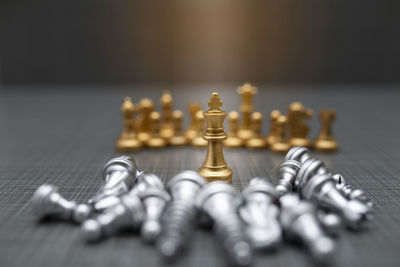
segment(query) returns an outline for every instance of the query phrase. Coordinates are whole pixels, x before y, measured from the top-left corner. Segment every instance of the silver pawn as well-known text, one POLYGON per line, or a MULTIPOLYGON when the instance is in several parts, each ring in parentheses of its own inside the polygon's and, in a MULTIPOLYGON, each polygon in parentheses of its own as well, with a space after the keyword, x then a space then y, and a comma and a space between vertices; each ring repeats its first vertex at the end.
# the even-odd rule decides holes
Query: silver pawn
POLYGON ((274 186, 262 178, 253 178, 247 187, 242 193, 241 203, 238 210, 241 218, 246 224, 245 230, 249 240, 251 241, 253 248, 266 250, 274 248, 280 244, 282 239, 282 231, 278 219, 279 210, 278 209, 279 193, 275 190, 274 186))
POLYGON ((221 181, 216 181, 208 184, 201 190, 196 199, 196 205, 201 211, 204 214, 213 220, 213 230, 217 237, 223 245, 223 249, 227 253, 228 259, 232 264, 240 266, 246 266, 250 264, 252 259, 252 252, 251 247, 244 234, 243 227, 241 220, 237 213, 239 194, 231 185, 221 181))
POLYGON ((304 198, 315 202, 322 207, 339 213, 348 226, 354 229, 358 228, 371 218, 370 209, 363 203, 357 200, 350 200, 343 196, 343 195, 336 187, 336 183, 330 174, 322 171, 325 167, 322 161, 312 159, 308 159, 302 166, 299 172, 298 177, 297 185, 300 193, 304 198))
POLYGON ((111 158, 105 165, 103 171, 102 176, 104 183, 96 195, 87 202, 92 205, 95 211, 101 212, 108 207, 112 206, 118 202, 117 198, 126 193, 133 187, 136 182, 138 174, 139 176, 141 172, 138 171, 136 164, 133 158, 126 156, 120 156, 122 157, 111 158))
POLYGON ((293 186, 295 182, 297 174, 301 166, 300 163, 294 160, 285 160, 279 167, 277 171, 278 185, 276 186, 276 190, 281 194, 279 195, 283 195, 293 190, 293 186))
POLYGON ((32 205, 34 214, 40 219, 52 218, 80 223, 87 219, 91 214, 91 209, 89 205, 83 204, 78 204, 74 201, 70 201, 64 198, 58 191, 57 187, 47 184, 43 184, 36 190, 31 200, 32 205))
POLYGON ((316 206, 315 206, 309 202, 300 200, 298 195, 292 193, 282 196, 280 200, 281 204, 280 222, 283 228, 289 238, 300 240, 309 250, 313 258, 319 261, 326 261, 333 255, 335 248, 335 244, 333 240, 326 235, 317 220, 316 213, 316 206))
POLYGON ((120 198, 120 202, 112 207, 108 208, 102 213, 96 217, 85 221, 82 226, 83 237, 89 242, 93 242, 112 235, 124 229, 137 229, 143 221, 145 215, 142 204, 138 196, 126 194, 120 198))
POLYGON ((168 192, 170 193, 171 199, 164 211, 162 218, 162 232, 157 242, 157 246, 160 253, 166 260, 172 260, 185 248, 192 233, 197 218, 198 212, 194 205, 194 201, 196 196, 200 190, 206 183, 205 179, 195 171, 186 170, 179 173, 170 180, 167 185, 168 192))
POLYGON ((170 201, 170 196, 165 190, 153 187, 138 194, 143 204, 145 212, 145 219, 141 227, 141 236, 144 241, 150 243, 154 242, 161 232, 162 227, 161 226, 160 219, 164 209, 168 201, 170 201))
POLYGON ((291 160, 292 160, 296 161, 301 164, 305 162, 308 158, 311 158, 310 150, 308 148, 299 146, 295 146, 290 149, 285 157, 284 161, 291 160))

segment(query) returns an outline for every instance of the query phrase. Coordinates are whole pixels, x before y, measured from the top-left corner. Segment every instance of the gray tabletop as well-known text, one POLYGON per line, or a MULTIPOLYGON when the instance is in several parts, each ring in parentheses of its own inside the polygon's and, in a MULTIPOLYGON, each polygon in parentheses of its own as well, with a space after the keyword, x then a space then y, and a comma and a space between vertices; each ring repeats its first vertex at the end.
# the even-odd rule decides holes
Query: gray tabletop
MULTIPOLYGON (((156 252, 151 246, 143 244, 136 234, 117 236, 96 245, 88 245, 83 242, 79 227, 66 223, 50 223, 40 224, 33 219, 28 201, 36 188, 44 183, 56 184, 64 196, 79 201, 85 201, 96 192, 101 182, 100 178, 102 166, 110 157, 118 155, 115 151, 115 142, 121 131, 120 105, 124 96, 130 95, 136 103, 143 97, 151 97, 157 104, 164 86, 134 86, 122 88, 25 88, 3 89, 0 94, 0 266, 115 266, 157 266, 162 264, 156 252)), ((334 131, 340 145, 340 151, 334 154, 314 154, 325 161, 328 167, 346 176, 349 183, 366 191, 375 203, 375 217, 368 229, 360 232, 343 231, 337 239, 338 252, 331 266, 400 266, 400 152, 400 104, 400 88, 392 87, 379 88, 329 87, 275 87, 259 86, 261 90, 255 100, 256 109, 266 115, 273 109, 286 110, 289 103, 298 100, 316 111, 322 108, 336 108, 338 113, 334 131)), ((178 172, 185 169, 196 169, 202 164, 206 150, 189 147, 157 150, 143 150, 132 155, 141 169, 156 173, 165 182, 178 172)), ((268 150, 252 151, 246 149, 224 150, 226 161, 233 170, 233 185, 241 191, 252 177, 261 176, 275 182, 275 169, 284 156, 274 154, 268 150)), ((175 109, 186 109, 188 101, 199 101, 205 106, 212 91, 219 91, 226 111, 238 109, 239 100, 234 85, 168 86, 175 99, 175 109)), ((210 232, 199 230, 194 235, 188 253, 177 262, 176 266, 220 266, 225 263, 218 245, 210 232)), ((299 247, 286 244, 274 253, 257 253, 254 259, 254 266, 306 266, 313 264, 305 251, 299 247)), ((313 138, 318 133, 319 124, 315 115, 310 122, 313 138)))

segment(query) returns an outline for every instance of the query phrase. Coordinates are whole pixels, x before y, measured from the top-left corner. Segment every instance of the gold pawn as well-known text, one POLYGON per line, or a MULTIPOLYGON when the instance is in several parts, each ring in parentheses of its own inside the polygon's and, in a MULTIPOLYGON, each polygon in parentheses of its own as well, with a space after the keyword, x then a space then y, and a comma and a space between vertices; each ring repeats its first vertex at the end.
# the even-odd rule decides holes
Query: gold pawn
POLYGON ((138 111, 140 112, 138 124, 139 125, 138 132, 138 137, 137 135, 138 140, 142 142, 143 143, 147 143, 147 142, 151 137, 151 127, 150 116, 151 114, 154 110, 154 105, 153 101, 147 98, 142 98, 138 105, 138 111))
POLYGON ((172 138, 174 134, 174 126, 172 120, 172 112, 173 100, 172 96, 169 91, 164 91, 160 100, 160 104, 162 109, 162 122, 160 132, 160 136, 166 140, 168 142, 170 138, 172 138))
POLYGON ((336 117, 336 112, 337 111, 333 110, 321 109, 319 115, 321 123, 321 129, 319 134, 317 138, 314 143, 314 148, 319 151, 326 152, 333 152, 337 150, 338 148, 338 144, 333 135, 332 130, 332 124, 336 117))
POLYGON ((179 110, 175 110, 172 114, 172 119, 174 127, 174 136, 170 138, 169 142, 170 142, 171 145, 178 146, 186 145, 187 141, 182 130, 183 114, 183 112, 179 110))
POLYGON ((253 132, 253 137, 248 140, 247 141, 246 146, 249 148, 264 148, 267 146, 267 142, 265 138, 263 137, 261 132, 262 130, 262 120, 263 116, 260 112, 256 112, 251 115, 251 119, 253 132))
POLYGON ((188 107, 188 111, 190 116, 190 123, 188 128, 185 134, 186 138, 189 141, 187 142, 191 142, 197 135, 198 130, 197 129, 198 127, 196 123, 196 117, 195 119, 196 113, 196 112, 201 110, 201 104, 197 103, 189 103, 188 107))
POLYGON ((239 113, 235 111, 231 111, 228 115, 229 126, 230 130, 227 138, 224 142, 224 146, 229 147, 240 147, 243 145, 243 141, 237 136, 238 128, 239 113))
POLYGON ((276 142, 276 134, 277 136, 276 130, 276 126, 278 117, 282 114, 281 113, 279 110, 272 110, 270 114, 270 131, 266 139, 267 141, 268 146, 272 146, 271 145, 276 142))
POLYGON ((208 182, 219 180, 231 183, 232 181, 232 170, 227 165, 224 159, 222 142, 227 138, 227 136, 224 131, 224 120, 227 114, 225 111, 221 110, 222 103, 217 93, 213 93, 209 102, 208 101, 209 110, 203 113, 206 124, 206 130, 203 136, 204 139, 208 141, 208 146, 206 158, 202 166, 198 170, 199 174, 206 178, 208 182))
POLYGON ((161 117, 160 113, 155 111, 153 111, 150 115, 151 135, 150 139, 146 143, 148 147, 155 148, 160 148, 166 146, 166 142, 165 139, 161 138, 159 134, 160 129, 161 117))
POLYGON ((123 152, 128 152, 140 150, 142 147, 142 143, 137 139, 135 129, 135 123, 134 119, 135 111, 135 107, 132 102, 130 97, 125 97, 124 101, 121 107, 121 111, 123 116, 123 122, 124 128, 119 139, 117 140, 116 145, 118 151, 123 152))
POLYGON ((309 132, 309 128, 303 120, 303 119, 307 118, 311 118, 313 115, 313 111, 310 109, 306 109, 301 102, 294 102, 289 105, 288 112, 288 121, 290 136, 290 144, 293 146, 299 146, 310 147, 312 146, 312 142, 307 136, 309 132))
POLYGON ((200 111, 197 111, 195 115, 196 131, 196 137, 191 141, 191 145, 197 147, 206 147, 208 143, 203 137, 204 127, 204 118, 203 111, 199 110, 200 111))
POLYGON ((253 136, 253 132, 251 126, 251 115, 254 109, 254 105, 252 99, 254 95, 258 92, 258 89, 250 84, 251 83, 246 83, 241 86, 237 88, 237 93, 241 95, 242 99, 242 101, 239 108, 242 113, 242 123, 239 129, 238 133, 238 137, 245 141, 246 141, 253 136))
POLYGON ((279 153, 284 153, 288 152, 291 147, 291 146, 287 137, 286 136, 287 121, 287 117, 283 115, 280 115, 277 120, 276 129, 276 134, 277 132, 275 144, 274 142, 270 148, 273 151, 279 153))

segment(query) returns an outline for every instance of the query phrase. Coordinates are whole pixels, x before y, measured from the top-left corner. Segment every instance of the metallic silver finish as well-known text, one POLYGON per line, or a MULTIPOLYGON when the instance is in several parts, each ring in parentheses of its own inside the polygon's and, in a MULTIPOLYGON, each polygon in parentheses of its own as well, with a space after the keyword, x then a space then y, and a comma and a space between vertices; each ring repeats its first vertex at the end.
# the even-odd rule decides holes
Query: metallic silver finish
POLYGON ((82 226, 82 232, 85 239, 89 242, 97 241, 102 238, 110 236, 118 232, 123 229, 134 229, 138 228, 144 219, 145 215, 142 204, 138 196, 126 194, 120 198, 120 202, 112 207, 106 209, 103 213, 92 219, 89 219, 84 222, 82 226))
POLYGON ((335 249, 335 244, 333 240, 327 236, 325 234, 318 222, 316 212, 316 206, 309 202, 300 200, 298 195, 294 194, 286 194, 280 198, 281 208, 280 221, 283 228, 289 238, 300 240, 309 250, 313 258, 319 261, 326 261, 332 257, 335 249))
POLYGON ((65 199, 58 191, 57 187, 47 184, 43 184, 36 190, 31 200, 33 211, 39 220, 40 219, 50 218, 76 222, 76 223, 80 223, 87 219, 91 213, 91 209, 89 205, 83 204, 77 204, 76 202, 65 199))
POLYGON ((199 191, 206 183, 205 179, 195 171, 186 170, 179 173, 170 180, 167 185, 168 192, 170 192, 171 200, 167 205, 161 218, 162 226, 162 232, 157 241, 157 246, 160 253, 166 260, 173 260, 187 245, 195 224, 198 212, 194 205, 194 201, 199 191))
POLYGON ((228 260, 233 264, 240 266, 246 266, 250 264, 252 259, 252 253, 251 246, 248 242, 244 233, 243 225, 240 218, 237 213, 239 194, 232 186, 225 182, 219 181, 209 183, 203 188, 196 198, 196 206, 205 214, 213 220, 213 230, 217 237, 223 245, 224 250, 228 256, 228 260))
POLYGON ((297 161, 297 162, 301 164, 305 162, 308 158, 311 158, 310 150, 308 148, 299 146, 293 146, 288 152, 284 160, 284 161, 291 160, 297 161))
POLYGON ((156 189, 164 190, 164 185, 160 178, 156 175, 152 173, 150 173, 142 172, 137 178, 137 182, 134 186, 130 191, 129 193, 132 194, 139 194, 147 191, 147 190, 155 188, 156 189))
POLYGON ((320 223, 326 232, 331 235, 336 236, 337 236, 339 232, 343 227, 343 222, 340 216, 339 216, 335 213, 327 211, 323 209, 318 209, 317 212, 317 217, 320 223))
POLYGON ((372 201, 363 190, 359 189, 352 189, 350 185, 346 184, 344 177, 340 174, 335 174, 331 176, 337 183, 336 188, 340 191, 349 199, 353 200, 357 200, 365 204, 371 209, 373 208, 373 203, 372 201))
POLYGON ((280 244, 282 240, 282 231, 278 219, 278 215, 279 211, 278 206, 279 193, 275 189, 273 185, 262 178, 253 178, 249 183, 248 187, 243 191, 241 201, 238 212, 242 220, 245 224, 245 232, 253 247, 257 249, 269 249, 274 248, 280 244))
POLYGON ((277 171, 277 178, 279 179, 278 184, 275 189, 282 195, 292 191, 294 183, 295 183, 296 177, 301 166, 302 165, 298 162, 294 160, 285 160, 279 167, 277 171))
POLYGON ((155 187, 139 192, 139 196, 143 204, 145 212, 145 218, 143 223, 141 227, 141 236, 143 240, 150 243, 155 241, 161 232, 162 227, 161 224, 160 219, 164 209, 168 201, 170 201, 170 196, 165 190, 155 187))

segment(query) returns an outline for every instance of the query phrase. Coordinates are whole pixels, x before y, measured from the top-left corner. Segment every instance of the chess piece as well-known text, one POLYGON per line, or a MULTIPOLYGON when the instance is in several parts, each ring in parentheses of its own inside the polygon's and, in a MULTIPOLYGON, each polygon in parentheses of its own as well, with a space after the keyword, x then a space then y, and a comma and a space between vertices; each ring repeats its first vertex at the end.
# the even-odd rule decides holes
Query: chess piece
POLYGON ((241 95, 242 99, 242 100, 241 104, 239 108, 242 113, 242 123, 239 129, 238 133, 238 137, 245 141, 246 141, 253 136, 253 131, 251 127, 251 115, 254 110, 254 105, 252 101, 253 96, 257 93, 258 89, 250 84, 251 83, 246 83, 241 86, 237 88, 237 93, 241 95))
POLYGON ((328 211, 324 209, 318 209, 317 212, 317 218, 321 225, 328 234, 332 236, 337 236, 340 230, 342 229, 343 225, 342 219, 336 214, 332 212, 328 211))
POLYGON ((145 218, 141 227, 141 236, 144 241, 150 243, 154 242, 161 232, 161 226, 160 219, 166 205, 169 200, 170 202, 170 196, 165 190, 157 188, 152 188, 145 191, 140 192, 139 196, 143 204, 144 209, 145 213, 145 218))
POLYGON ((92 211, 91 206, 84 204, 77 204, 76 202, 65 199, 58 191, 57 187, 47 184, 42 184, 35 192, 31 200, 33 211, 39 220, 48 219, 56 219, 75 222, 76 223, 81 223, 85 220, 91 215, 92 211))
POLYGON ((221 110, 222 103, 217 93, 213 93, 208 103, 209 108, 210 109, 203 113, 206 124, 206 130, 203 137, 208 143, 208 148, 206 158, 202 166, 198 170, 199 174, 206 178, 207 182, 218 180, 229 182, 232 182, 232 170, 227 165, 224 159, 222 142, 227 138, 227 136, 224 131, 224 120, 227 114, 225 111, 221 110))
POLYGON ((105 165, 102 172, 103 184, 97 194, 88 201, 89 204, 92 205, 95 211, 101 211, 114 204, 111 197, 118 197, 126 193, 133 187, 136 182, 137 178, 141 173, 138 169, 135 162, 133 158, 126 156, 123 156, 110 159, 105 165))
POLYGON ((194 205, 195 198, 199 191, 206 183, 205 179, 196 172, 187 170, 179 173, 170 180, 167 185, 167 189, 171 196, 171 200, 167 205, 162 216, 162 233, 158 240, 157 245, 159 251, 164 258, 168 260, 172 260, 182 251, 187 247, 196 222, 198 211, 194 205))
POLYGON ((168 142, 174 135, 174 125, 172 119, 172 111, 173 99, 169 91, 164 91, 160 100, 160 102, 162 110, 162 121, 160 131, 159 133, 160 137, 164 139, 168 142))
POLYGON ((280 115, 277 120, 276 125, 276 138, 275 143, 273 143, 270 147, 271 151, 273 151, 279 153, 285 153, 290 150, 290 145, 289 141, 286 136, 287 120, 286 116, 282 115, 280 115))
POLYGON ((182 130, 183 117, 183 113, 179 110, 175 110, 172 114, 172 119, 174 127, 174 135, 169 139, 169 143, 174 146, 181 146, 186 144, 188 142, 187 141, 182 130))
POLYGON ((278 216, 279 212, 278 207, 278 202, 279 194, 271 184, 262 178, 253 178, 249 183, 249 184, 242 193, 242 200, 238 210, 241 218, 244 222, 246 226, 245 232, 252 244, 253 248, 266 250, 274 248, 282 241, 282 233, 280 225, 278 221, 278 216))
POLYGON ((139 117, 138 126, 139 124, 137 137, 139 141, 145 144, 150 138, 151 136, 151 122, 150 115, 154 110, 154 102, 147 98, 142 98, 138 105, 138 110, 140 115, 139 117))
POLYGON ((264 148, 267 146, 267 142, 265 138, 263 137, 261 132, 262 130, 262 115, 260 112, 256 112, 251 115, 251 121, 253 133, 253 136, 249 139, 247 140, 246 145, 249 148, 264 148))
POLYGON ((239 114, 235 111, 233 111, 228 114, 229 125, 230 131, 226 140, 223 141, 224 146, 229 147, 239 147, 243 145, 243 143, 242 139, 239 138, 237 134, 238 132, 238 124, 239 114))
POLYGON ((270 146, 276 142, 277 130, 277 120, 278 118, 281 114, 279 110, 272 110, 270 114, 270 131, 266 139, 267 141, 268 146, 270 146))
POLYGON ((195 115, 195 120, 197 127, 196 133, 196 137, 192 139, 191 144, 192 146, 199 147, 206 147, 208 143, 203 137, 204 131, 204 118, 203 111, 199 110, 201 111, 197 111, 195 115))
POLYGON ((373 203, 371 200, 363 190, 359 189, 354 189, 348 184, 346 184, 344 177, 340 174, 333 174, 332 177, 335 180, 336 184, 336 188, 348 199, 353 200, 357 200, 365 204, 369 209, 373 209, 373 203))
POLYGON ((279 195, 283 195, 292 191, 294 183, 295 183, 296 177, 301 166, 297 161, 291 160, 285 160, 279 167, 277 171, 278 185, 276 186, 276 190, 281 194, 279 195))
POLYGON ((100 240, 102 238, 110 236, 124 229, 137 229, 141 224, 145 216, 142 204, 138 196, 131 194, 125 194, 120 199, 118 204, 105 210, 101 214, 94 218, 85 221, 82 226, 82 233, 87 242, 92 242, 100 240))
POLYGON ((338 144, 336 140, 334 138, 332 132, 332 124, 335 119, 336 115, 336 111, 335 110, 331 110, 321 109, 319 115, 321 123, 321 129, 319 134, 317 138, 314 143, 314 148, 318 151, 329 152, 336 151, 338 148, 338 144))
POLYGON ((308 248, 313 258, 319 261, 326 261, 332 257, 335 249, 335 244, 333 240, 327 236, 326 236, 317 219, 316 207, 309 202, 300 200, 298 195, 291 193, 293 194, 287 194, 281 197, 280 201, 281 205, 280 221, 282 227, 286 233, 287 236, 292 239, 299 240, 308 248))
POLYGON ((299 146, 295 146, 290 149, 285 157, 285 161, 288 160, 292 160, 296 161, 300 164, 302 164, 309 158, 311 158, 310 150, 308 148, 299 146))
POLYGON ((159 112, 153 111, 150 115, 151 135, 150 139, 146 142, 147 146, 151 148, 161 148, 166 146, 166 141, 159 135, 160 129, 160 121, 161 117, 159 112))
POLYGON ((197 136, 198 128, 197 122, 195 117, 196 113, 196 112, 201 110, 201 104, 197 103, 189 103, 188 107, 188 111, 190 116, 190 123, 188 128, 185 134, 186 139, 190 142, 197 136))
POLYGON ((307 137, 309 131, 309 127, 304 123, 303 118, 311 118, 313 115, 313 111, 304 107, 302 103, 298 102, 294 102, 289 105, 288 112, 288 121, 290 136, 290 144, 293 146, 297 146, 312 147, 312 142, 307 137))
POLYGON ((231 186, 225 182, 221 181, 216 181, 205 185, 196 198, 196 205, 203 215, 211 219, 213 223, 213 230, 222 245, 229 261, 238 266, 246 266, 250 264, 252 257, 251 247, 246 238, 241 220, 237 212, 239 197, 239 193, 231 186))
POLYGON ((135 107, 132 102, 130 97, 126 97, 121 107, 121 111, 123 115, 123 120, 124 128, 122 133, 116 144, 117 150, 123 152, 128 152, 140 150, 142 147, 142 143, 137 139, 135 129, 135 123, 134 119, 135 107))

